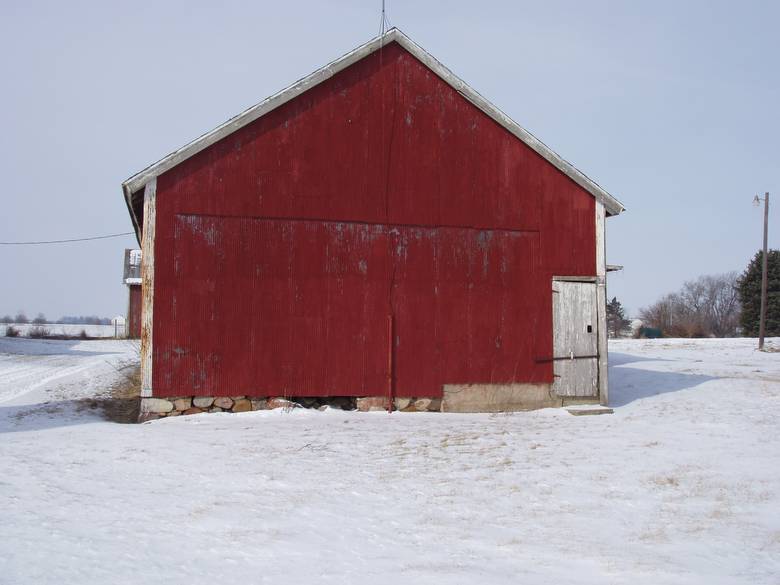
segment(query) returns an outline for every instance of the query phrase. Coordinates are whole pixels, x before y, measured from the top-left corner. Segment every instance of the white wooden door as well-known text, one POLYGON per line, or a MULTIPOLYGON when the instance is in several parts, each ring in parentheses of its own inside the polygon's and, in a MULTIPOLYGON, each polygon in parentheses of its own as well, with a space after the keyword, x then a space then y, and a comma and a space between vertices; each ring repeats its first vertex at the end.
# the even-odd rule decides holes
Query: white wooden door
POLYGON ((598 397, 598 349, 597 288, 596 283, 576 281, 554 280, 553 285, 553 346, 554 380, 553 389, 559 396, 590 397, 598 397))

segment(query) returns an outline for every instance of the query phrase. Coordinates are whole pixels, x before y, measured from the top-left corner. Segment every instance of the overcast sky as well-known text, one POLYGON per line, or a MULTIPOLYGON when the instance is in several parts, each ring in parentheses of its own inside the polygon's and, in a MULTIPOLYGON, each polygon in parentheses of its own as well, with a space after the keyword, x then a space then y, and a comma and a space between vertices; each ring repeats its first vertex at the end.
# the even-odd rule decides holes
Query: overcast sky
MULTIPOLYGON (((761 212, 750 205, 754 194, 770 190, 776 202, 770 217, 770 246, 780 247, 777 219, 780 202, 780 2, 597 2, 453 1, 387 0, 390 20, 487 98, 622 201, 629 211, 607 222, 608 263, 625 264, 624 272, 610 276, 608 293, 622 300, 631 314, 696 275, 742 269, 761 244, 761 212)), ((119 185, 125 178, 232 116, 374 36, 379 29, 379 0, 297 2, 5 2, 0 27, 0 128, 0 167, 3 183, 0 241, 43 240, 101 235, 132 230, 119 185)), ((134 237, 52 246, 0 246, 0 315, 23 309, 28 313, 121 315, 126 309, 126 292, 120 283, 123 248, 135 246, 134 237)))

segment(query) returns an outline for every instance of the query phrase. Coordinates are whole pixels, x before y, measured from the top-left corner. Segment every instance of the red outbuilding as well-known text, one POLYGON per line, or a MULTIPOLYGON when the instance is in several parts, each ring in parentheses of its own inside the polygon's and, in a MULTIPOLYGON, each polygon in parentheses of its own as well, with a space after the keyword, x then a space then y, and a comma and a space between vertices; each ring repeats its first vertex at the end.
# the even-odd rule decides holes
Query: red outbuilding
POLYGON ((127 313, 125 319, 125 336, 132 339, 140 338, 141 332, 142 296, 141 284, 142 282, 140 271, 141 265, 141 250, 125 249, 124 257, 123 283, 128 287, 128 298, 127 313))
POLYGON ((246 111, 125 181, 122 190, 143 251, 142 378, 143 412, 154 416, 177 410, 264 408, 268 397, 375 397, 360 404, 449 411, 503 411, 580 402, 607 402, 605 218, 623 212, 622 204, 496 108, 396 28, 385 33, 246 111))

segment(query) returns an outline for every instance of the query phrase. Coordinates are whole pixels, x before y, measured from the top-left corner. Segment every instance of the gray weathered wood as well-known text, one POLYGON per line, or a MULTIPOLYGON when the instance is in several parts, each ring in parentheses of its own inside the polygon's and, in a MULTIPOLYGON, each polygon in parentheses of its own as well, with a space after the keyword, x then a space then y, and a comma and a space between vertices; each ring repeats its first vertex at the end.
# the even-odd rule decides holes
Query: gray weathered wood
POLYGON ((598 395, 598 357, 583 357, 598 355, 597 314, 597 283, 566 280, 555 280, 553 284, 553 329, 554 371, 555 377, 553 389, 558 396, 594 397, 598 395), (556 359, 564 357, 579 359, 556 359))
POLYGON ((608 268, 606 261, 606 242, 605 223, 606 213, 602 203, 597 200, 595 213, 596 245, 597 289, 597 329, 599 358, 598 363, 598 388, 599 400, 602 405, 607 406, 609 401, 608 390, 608 336, 606 312, 606 276, 608 268))
POLYGON ((152 178, 146 185, 144 192, 144 219, 142 249, 141 276, 142 280, 142 312, 141 335, 141 397, 152 397, 153 341, 153 311, 154 289, 154 252, 156 213, 156 179, 152 178))
POLYGON ((568 408, 567 411, 571 414, 577 416, 597 415, 608 414, 613 414, 614 412, 613 408, 599 407, 593 408, 568 408))

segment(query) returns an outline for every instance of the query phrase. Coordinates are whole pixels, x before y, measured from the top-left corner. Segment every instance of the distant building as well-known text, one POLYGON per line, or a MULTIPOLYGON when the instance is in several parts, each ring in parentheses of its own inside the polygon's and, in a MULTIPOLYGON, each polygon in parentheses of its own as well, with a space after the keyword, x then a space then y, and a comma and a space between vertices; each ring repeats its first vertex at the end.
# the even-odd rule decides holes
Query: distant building
POLYGON ((123 282, 128 288, 128 306, 125 324, 126 332, 128 338, 140 338, 141 332, 141 310, 142 306, 141 269, 141 264, 142 252, 138 249, 125 249, 124 260, 123 282))
POLYGON ((126 321, 126 317, 122 315, 117 315, 111 319, 111 324, 114 329, 114 338, 123 338, 127 336, 126 321))

